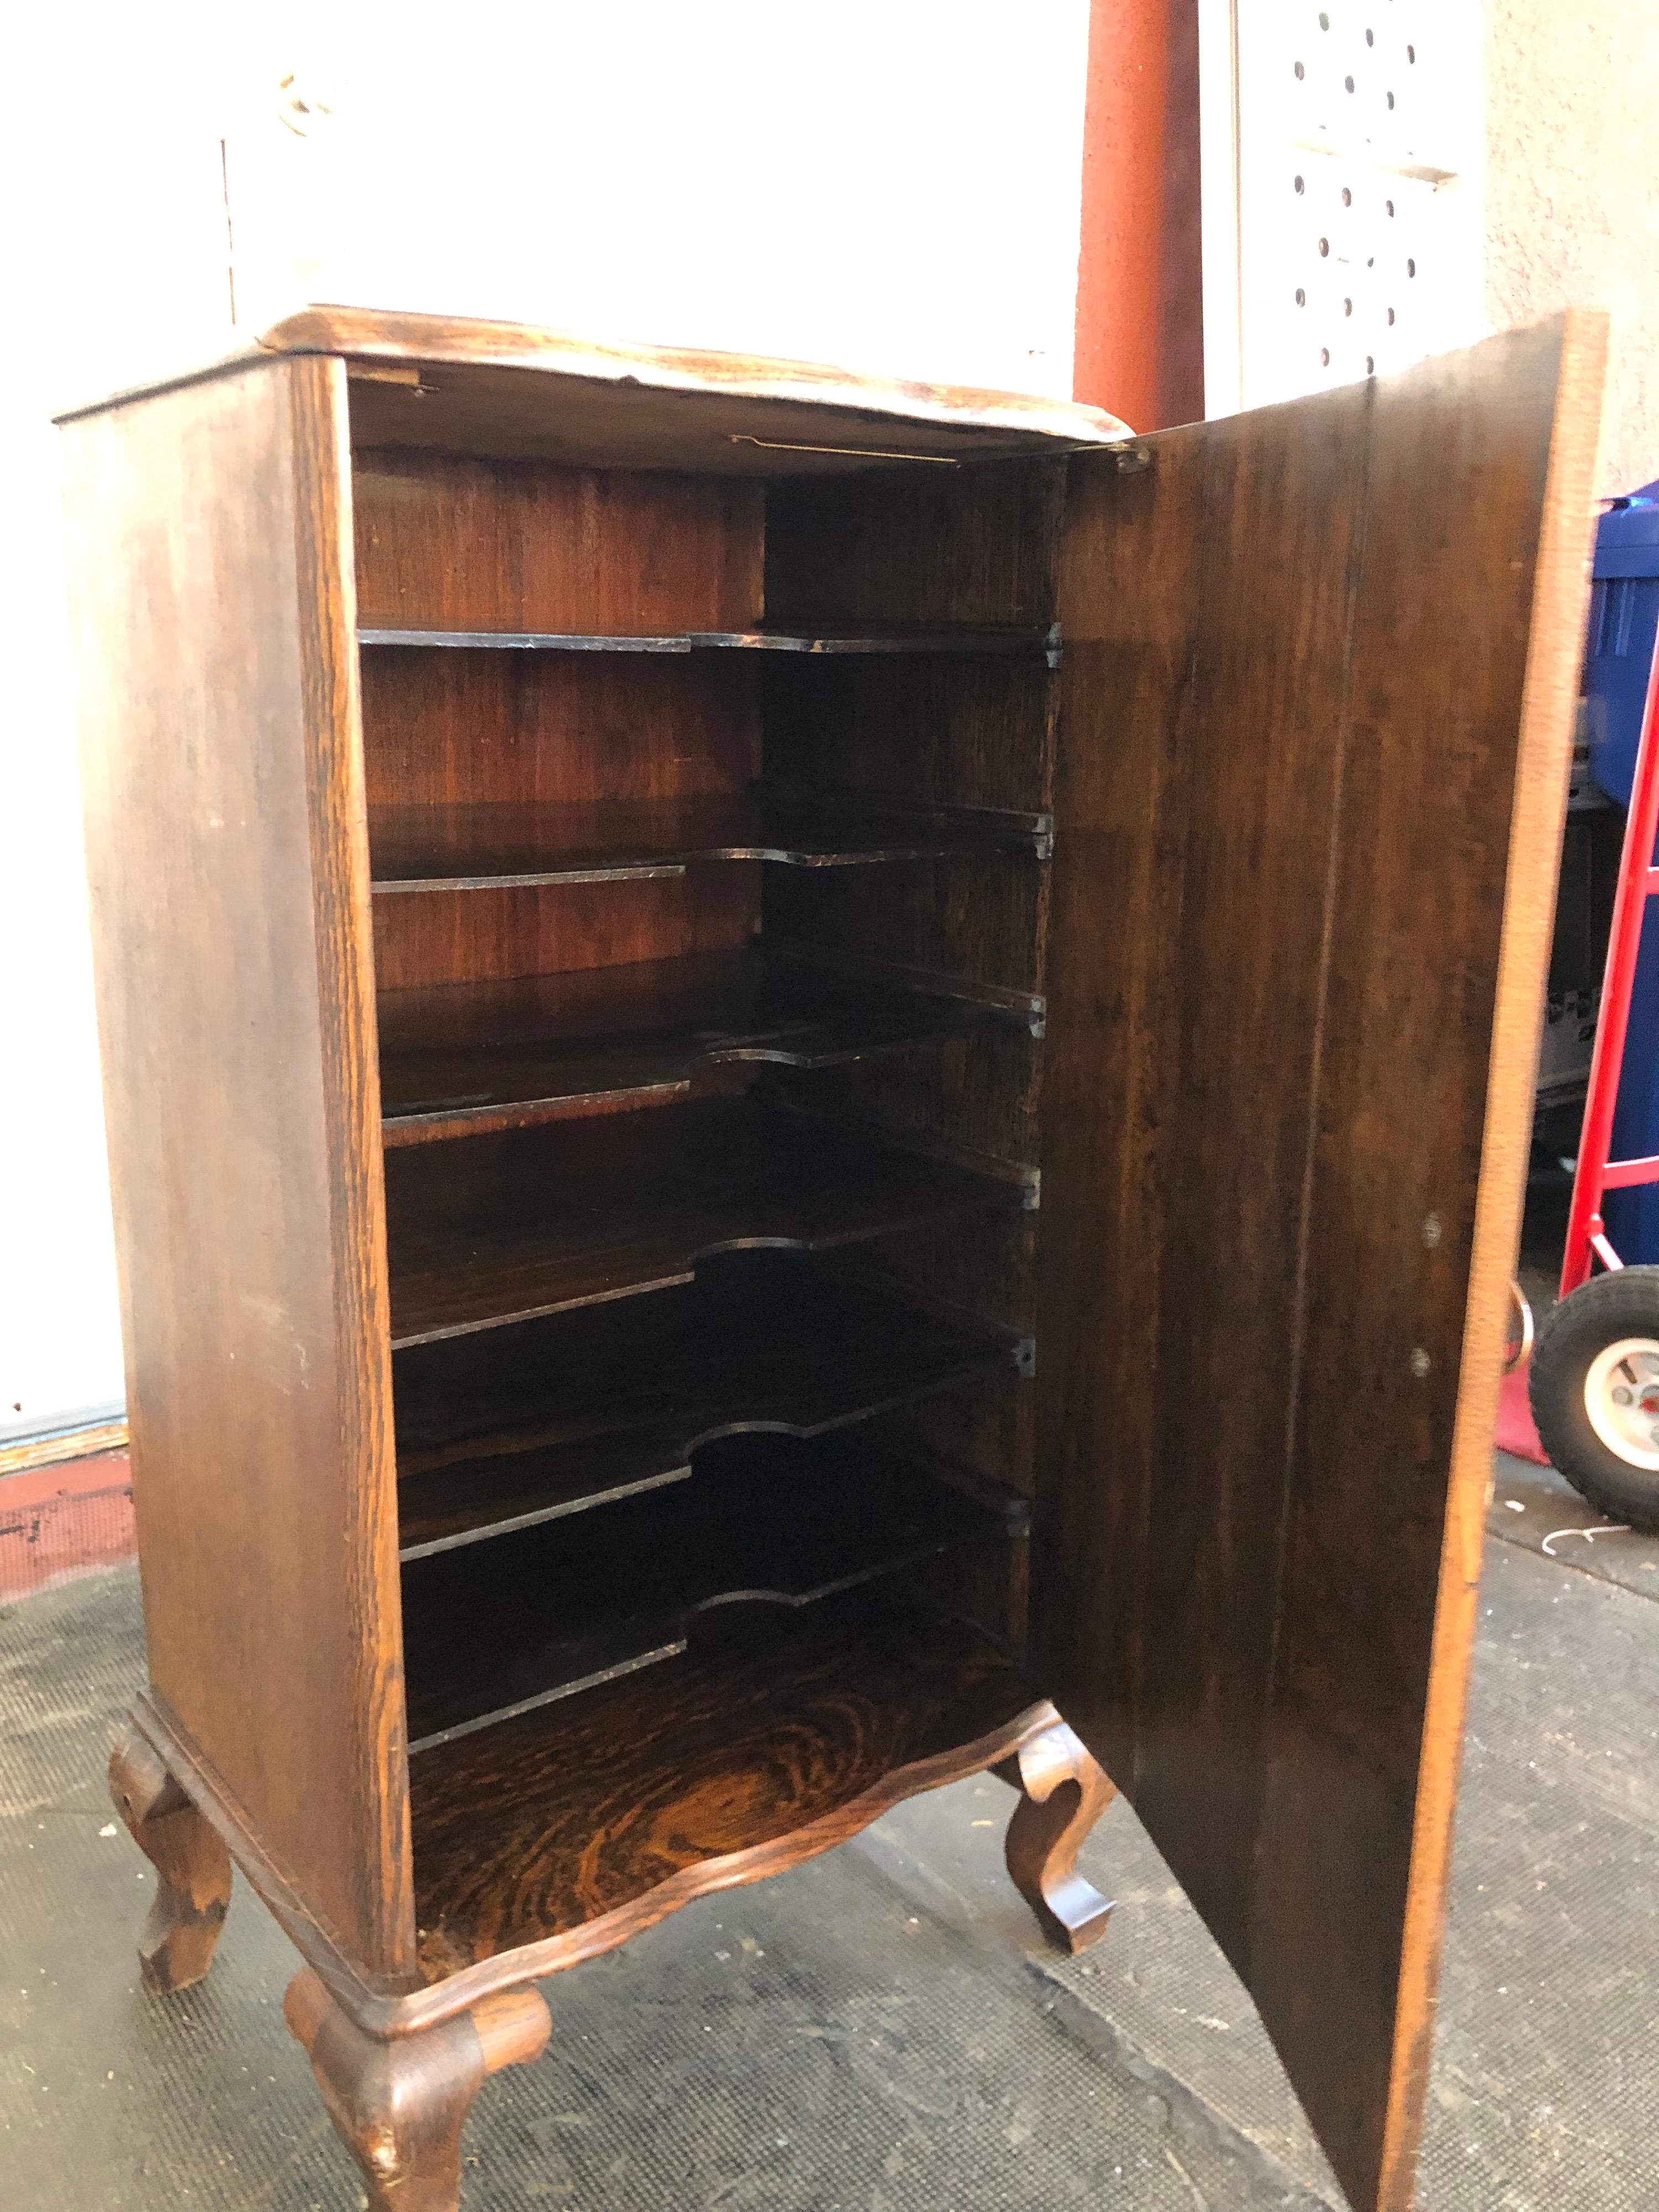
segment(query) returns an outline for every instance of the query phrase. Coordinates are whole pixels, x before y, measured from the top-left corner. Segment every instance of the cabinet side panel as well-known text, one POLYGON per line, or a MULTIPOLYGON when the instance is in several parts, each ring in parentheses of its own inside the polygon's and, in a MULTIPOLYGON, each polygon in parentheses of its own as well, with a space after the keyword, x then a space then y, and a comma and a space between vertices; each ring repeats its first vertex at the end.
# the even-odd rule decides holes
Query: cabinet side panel
POLYGON ((283 360, 78 421, 65 428, 65 487, 100 1023, 125 1336, 134 1477, 152 1682, 300 1898, 344 1952, 374 1976, 404 1976, 413 1955, 381 1191, 343 371, 334 361, 283 360))

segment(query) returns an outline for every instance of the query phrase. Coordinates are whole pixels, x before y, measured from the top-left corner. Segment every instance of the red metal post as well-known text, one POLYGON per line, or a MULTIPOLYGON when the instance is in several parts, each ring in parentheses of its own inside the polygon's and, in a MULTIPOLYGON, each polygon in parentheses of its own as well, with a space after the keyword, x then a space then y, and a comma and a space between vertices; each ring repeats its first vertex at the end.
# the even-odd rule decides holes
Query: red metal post
POLYGON ((1204 412, 1201 251, 1200 218, 1197 0, 1092 0, 1090 23, 1073 396, 1109 410, 1140 432, 1200 419, 1204 412))
POLYGON ((1614 905, 1560 1281, 1563 1297, 1588 1280, 1596 1243, 1606 1237, 1601 1208, 1606 1189, 1659 1181, 1659 1158, 1609 1164, 1612 1127, 1623 1061, 1630 1005, 1646 904, 1659 881, 1653 862, 1659 813, 1659 653, 1656 654, 1650 678, 1614 905))

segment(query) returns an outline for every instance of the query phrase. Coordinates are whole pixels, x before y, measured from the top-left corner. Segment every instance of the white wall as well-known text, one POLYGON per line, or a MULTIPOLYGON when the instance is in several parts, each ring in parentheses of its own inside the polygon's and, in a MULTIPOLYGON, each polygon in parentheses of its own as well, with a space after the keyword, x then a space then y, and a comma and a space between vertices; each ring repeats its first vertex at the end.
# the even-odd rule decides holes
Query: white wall
POLYGON ((840 0, 832 7, 759 0, 611 0, 549 4, 253 9, 167 0, 155 7, 29 12, 15 46, 4 157, 14 256, 7 289, 22 343, 0 356, 0 442, 9 517, 0 621, 9 710, 0 741, 0 946, 8 1054, 0 1085, 0 1431, 41 1428, 107 1405, 122 1393, 92 1015, 50 407, 222 348, 232 337, 221 138, 225 139, 239 325, 253 331, 306 297, 472 313, 617 336, 826 359, 877 372, 1070 393, 1088 0, 840 0), (278 118, 298 100, 310 111, 301 136, 278 118))
POLYGON ((154 15, 131 9, 92 26, 42 9, 14 20, 8 58, 15 91, 0 146, 0 191, 8 211, 9 341, 0 353, 0 468, 8 527, 0 535, 0 654, 3 654, 5 713, 0 723, 0 1437, 118 1406, 123 1383, 93 1012, 52 406, 76 393, 178 354, 222 349, 229 330, 217 142, 204 125, 200 82, 156 41, 154 15))
POLYGON ((300 139, 265 109, 233 143, 231 173, 245 316, 261 320, 289 293, 501 316, 626 337, 830 359, 857 367, 1070 395, 1088 0, 837 0, 836 6, 780 6, 775 0, 610 0, 607 5, 468 9, 403 9, 383 40, 379 10, 346 9, 289 41, 300 95, 334 112, 300 139))

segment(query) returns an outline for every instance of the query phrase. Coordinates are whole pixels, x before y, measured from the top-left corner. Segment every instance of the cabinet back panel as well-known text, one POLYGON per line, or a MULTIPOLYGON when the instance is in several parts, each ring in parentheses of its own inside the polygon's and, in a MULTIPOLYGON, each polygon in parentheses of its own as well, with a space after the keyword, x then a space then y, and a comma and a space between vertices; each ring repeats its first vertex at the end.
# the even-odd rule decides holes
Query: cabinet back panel
MULTIPOLYGON (((396 648, 367 650, 362 657, 369 806, 570 804, 741 793, 760 768, 760 745, 754 671, 739 654, 664 657, 396 648)), ((506 978, 742 946, 759 926, 759 865, 732 862, 653 881, 380 896, 374 902, 377 976, 380 987, 506 978)))
MULTIPOLYGON (((767 494, 767 594, 773 619, 831 623, 874 619, 1046 625, 1054 620, 1064 465, 1045 459, 773 484, 767 494)), ((784 781, 848 785, 948 804, 1043 811, 1051 805, 1057 732, 1054 678, 1041 661, 1011 665, 965 655, 948 660, 768 667, 762 689, 765 772, 784 781)), ((1042 861, 1006 858, 896 869, 769 874, 763 889, 765 931, 781 939, 1034 996, 1046 990, 1049 872, 1042 861)), ((1042 1044, 1013 1028, 932 1052, 860 1063, 775 1085, 815 1112, 890 1131, 900 1139, 1019 1164, 1036 1164, 1042 1044)), ((892 1238, 848 1261, 1024 1334, 1034 1327, 1033 1215, 954 1224, 922 1237, 892 1238)), ((983 1386, 911 1409, 890 1427, 896 1442, 1029 1493, 1036 1468, 1030 1384, 1012 1372, 983 1386)), ((962 1591, 977 1619, 1024 1621, 1023 1563, 1017 1589, 962 1591)))
POLYGON ((151 1680, 308 1908, 369 1974, 398 1978, 413 1966, 385 1261, 345 453, 344 372, 337 361, 281 359, 71 422, 65 431, 66 501, 101 1040, 128 1370, 129 1411, 151 1680))
POLYGON ((374 901, 376 987, 386 990, 412 986, 495 981, 743 948, 759 925, 761 863, 732 862, 688 867, 683 875, 610 883, 398 895, 374 901))
POLYGON ((1042 1045, 1024 1029, 1011 1023, 987 1033, 929 1045, 919 1052, 886 1054, 797 1076, 781 1073, 772 1079, 808 1109, 884 1127, 920 1141, 939 1139, 968 1153, 1015 1167, 1034 1167, 1037 1161, 1042 1045))
POLYGON ((354 456, 359 619, 364 626, 627 635, 751 628, 762 615, 763 490, 752 482, 492 460, 457 454, 375 451, 354 456))
POLYGON ((1041 994, 1045 988, 1047 869, 1032 857, 973 855, 890 867, 769 871, 763 887, 764 927, 770 935, 834 951, 926 969, 939 976, 987 984, 1022 995, 1041 994))
POLYGON ((471 803, 574 803, 740 793, 760 768, 760 735, 752 657, 734 653, 666 656, 407 648, 366 648, 362 675, 370 808, 471 803))
POLYGON ((781 481, 768 489, 766 527, 766 601, 774 621, 971 623, 1044 626, 1054 618, 1057 535, 1064 488, 1064 464, 1048 459, 964 466, 927 465, 894 472, 866 471, 851 478, 781 481))
POLYGON ((818 660, 769 655, 761 674, 768 775, 791 782, 839 785, 936 803, 1036 812, 1051 807, 1053 684, 1043 662, 964 655, 818 660))

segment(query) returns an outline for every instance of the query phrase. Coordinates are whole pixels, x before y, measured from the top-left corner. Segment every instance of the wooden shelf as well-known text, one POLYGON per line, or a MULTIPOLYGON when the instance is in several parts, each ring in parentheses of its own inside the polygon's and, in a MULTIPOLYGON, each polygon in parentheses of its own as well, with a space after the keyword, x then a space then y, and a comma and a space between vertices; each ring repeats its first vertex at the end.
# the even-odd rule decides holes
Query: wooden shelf
POLYGON ((690 1480, 524 1532, 488 1547, 442 1552, 406 1565, 403 1574, 405 1668, 410 1748, 413 1753, 682 1652, 695 1615, 735 1603, 797 1608, 930 1558, 1004 1526, 983 1503, 853 1436, 837 1434, 804 1442, 752 1434, 708 1446, 690 1480))
POLYGON ((696 862, 747 860, 802 867, 860 866, 1010 852, 1047 857, 1052 845, 1052 823, 1048 816, 965 809, 906 807, 890 800, 848 793, 758 791, 736 795, 580 804, 496 802, 371 810, 368 823, 373 890, 378 895, 609 881, 678 873, 696 862))
POLYGON ((362 647, 684 654, 702 650, 742 650, 834 655, 967 653, 1039 658, 1057 666, 1060 647, 1058 623, 1039 628, 1005 625, 866 625, 854 629, 765 629, 644 635, 605 635, 363 627, 357 631, 362 647))
POLYGON ((395 1147, 489 1129, 525 1126, 622 1104, 660 1103, 689 1093, 701 1077, 726 1063, 774 1063, 812 1069, 980 1032, 1008 1021, 980 1005, 751 951, 647 962, 513 981, 383 992, 378 1000, 384 1142, 395 1147))
POLYGON ((415 1881, 422 1971, 429 1981, 520 1946, 547 1942, 546 1972, 605 1949, 706 1889, 791 1864, 860 1827, 907 1794, 984 1764, 1040 1709, 1031 1682, 988 1638, 963 1623, 927 1616, 885 1587, 834 1600, 783 1624, 709 1617, 685 1656, 420 1754, 410 1765, 415 1881))
POLYGON ((1019 1185, 888 1148, 866 1138, 742 1098, 695 1101, 665 1111, 611 1115, 476 1138, 465 1146, 395 1149, 386 1158, 392 1345, 400 1348, 688 1281, 702 1257, 758 1245, 817 1251, 894 1231, 1023 1202, 1019 1185))
POLYGON ((717 1438, 750 1431, 812 1437, 923 1395, 997 1371, 1015 1356, 1012 1340, 943 1321, 863 1286, 848 1291, 794 1257, 762 1253, 710 1263, 696 1282, 642 1298, 401 1353, 396 1375, 400 1553, 406 1561, 533 1525, 690 1475, 692 1451, 717 1438))

